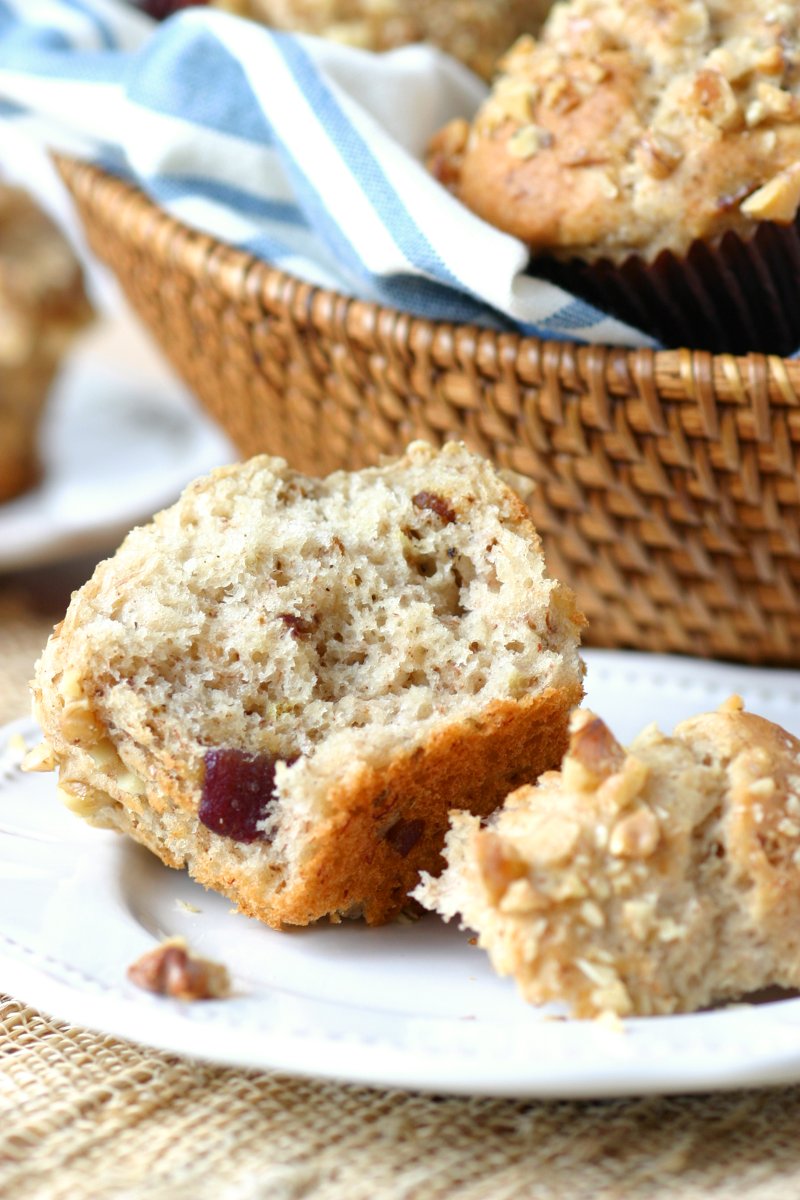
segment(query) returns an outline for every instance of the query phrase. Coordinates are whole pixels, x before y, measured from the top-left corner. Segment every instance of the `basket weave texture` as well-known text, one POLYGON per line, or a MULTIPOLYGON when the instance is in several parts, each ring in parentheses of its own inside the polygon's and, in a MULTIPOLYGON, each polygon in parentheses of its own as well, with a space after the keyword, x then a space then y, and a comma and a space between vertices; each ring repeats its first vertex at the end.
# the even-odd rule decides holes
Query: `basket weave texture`
POLYGON ((800 666, 800 362, 755 354, 741 357, 684 350, 658 352, 578 345, 432 322, 314 287, 169 218, 139 191, 97 168, 60 157, 57 165, 77 204, 90 244, 118 277, 130 301, 184 379, 245 455, 261 452, 283 455, 294 467, 314 474, 369 465, 420 437, 438 444, 455 438, 533 481, 531 507, 552 572, 573 586, 590 623, 587 641, 595 645, 695 654, 746 661, 800 666))

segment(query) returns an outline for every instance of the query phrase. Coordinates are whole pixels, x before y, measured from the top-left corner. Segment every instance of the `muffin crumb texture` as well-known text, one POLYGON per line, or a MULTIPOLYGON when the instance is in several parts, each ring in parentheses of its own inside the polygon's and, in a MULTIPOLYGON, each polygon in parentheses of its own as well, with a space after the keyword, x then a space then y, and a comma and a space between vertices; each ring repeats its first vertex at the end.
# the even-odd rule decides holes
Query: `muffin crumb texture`
POLYGON ((518 789, 485 828, 470 814, 454 814, 446 854, 450 865, 440 878, 424 880, 414 895, 448 919, 460 913, 501 974, 514 976, 524 997, 534 1003, 564 1001, 578 1017, 645 1015, 690 1011, 771 985, 800 986, 800 741, 763 718, 743 712, 740 699, 734 696, 721 710, 685 721, 668 737, 651 725, 625 751, 600 718, 582 709, 573 716, 569 751, 559 772, 547 772, 536 786, 518 789))
POLYGON ((553 7, 538 40, 524 35, 501 62, 502 72, 468 132, 461 123, 434 138, 428 160, 433 172, 479 215, 533 247, 560 256, 617 261, 634 252, 651 261, 664 249, 681 256, 695 239, 711 239, 731 229, 746 237, 759 221, 792 222, 800 196, 796 164, 800 158, 799 7, 762 0, 747 3, 670 0, 656 4, 635 0, 568 0, 553 7))

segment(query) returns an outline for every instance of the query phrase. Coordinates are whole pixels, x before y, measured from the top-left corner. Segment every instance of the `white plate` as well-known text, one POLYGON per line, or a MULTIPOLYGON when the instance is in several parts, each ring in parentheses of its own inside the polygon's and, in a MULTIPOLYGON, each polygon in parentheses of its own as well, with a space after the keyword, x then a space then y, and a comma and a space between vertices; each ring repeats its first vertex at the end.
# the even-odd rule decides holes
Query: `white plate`
POLYGON ((102 321, 80 341, 53 390, 40 438, 45 472, 39 486, 0 507, 0 570, 41 564, 93 549, 108 549, 135 524, 176 499, 182 488, 193 478, 236 457, 229 442, 203 414, 132 319, 121 317, 102 321))
MULTIPOLYGON (((792 998, 687 1016, 630 1020, 622 1033, 591 1022, 553 1021, 550 1013, 524 1005, 511 983, 494 977, 482 952, 469 945, 468 934, 429 917, 415 924, 372 929, 353 923, 279 934, 230 911, 228 904, 117 835, 90 829, 58 805, 52 776, 22 776, 7 749, 0 775, 0 952, 3 987, 58 1017, 197 1058, 375 1084, 475 1094, 563 1097, 701 1090, 800 1081, 800 1000, 792 998), (138 991, 125 980, 126 965, 166 935, 184 934, 196 949, 229 965, 235 980, 234 998, 185 1006, 138 991), (182 900, 201 910, 193 916, 178 904, 182 900)), ((594 652, 587 655, 589 700, 625 739, 654 716, 664 725, 716 705, 733 690, 741 691, 750 707, 800 733, 800 673, 756 670, 640 655, 594 652)), ((14 728, 35 737, 31 722, 3 730, 3 745, 14 728)))

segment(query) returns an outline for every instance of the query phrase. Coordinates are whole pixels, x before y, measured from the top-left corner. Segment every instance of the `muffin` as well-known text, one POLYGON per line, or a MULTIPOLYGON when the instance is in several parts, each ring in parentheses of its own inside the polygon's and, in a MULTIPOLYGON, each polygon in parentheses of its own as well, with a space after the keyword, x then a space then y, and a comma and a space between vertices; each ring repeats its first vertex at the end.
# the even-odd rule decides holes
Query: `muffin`
POLYGON ((500 56, 521 33, 536 31, 550 5, 550 0, 214 0, 216 6, 263 22, 279 29, 316 34, 364 49, 382 51, 415 42, 430 42, 445 50, 486 78, 490 77, 500 56))
POLYGON ((457 805, 486 816, 513 787, 558 764, 566 747, 569 712, 583 694, 577 615, 570 592, 546 577, 539 541, 522 502, 487 463, 454 443, 439 451, 415 442, 401 459, 377 468, 311 480, 266 456, 220 470, 190 486, 178 503, 132 534, 75 596, 36 668, 34 706, 47 740, 27 766, 59 766, 61 791, 68 805, 93 824, 123 831, 273 927, 361 914, 371 923, 386 921, 405 906, 420 869, 437 870, 450 809, 457 805))
POLYGON ((734 696, 719 711, 689 719, 667 737, 651 725, 625 751, 599 718, 583 710, 574 715, 569 751, 560 771, 544 774, 537 786, 518 789, 485 828, 471 814, 455 813, 447 843, 448 868, 438 880, 423 880, 416 898, 448 919, 460 912, 499 973, 513 976, 528 1002, 563 1001, 578 1017, 686 1012, 770 985, 800 987, 800 741, 765 719, 742 711, 741 700, 734 696))
POLYGON ((62 358, 77 333, 88 323, 92 313, 83 288, 81 269, 71 249, 59 231, 23 190, 0 184, 0 501, 9 499, 35 483, 40 472, 37 451, 38 428, 46 399, 62 358))
POLYGON ((713 350, 794 352, 800 345, 800 242, 796 221, 800 191, 800 8, 767 0, 666 0, 656 5, 640 0, 569 0, 554 6, 538 40, 522 37, 503 60, 500 77, 471 127, 461 120, 442 130, 431 146, 429 162, 433 172, 482 218, 524 241, 532 251, 532 268, 670 345, 700 346, 713 350))

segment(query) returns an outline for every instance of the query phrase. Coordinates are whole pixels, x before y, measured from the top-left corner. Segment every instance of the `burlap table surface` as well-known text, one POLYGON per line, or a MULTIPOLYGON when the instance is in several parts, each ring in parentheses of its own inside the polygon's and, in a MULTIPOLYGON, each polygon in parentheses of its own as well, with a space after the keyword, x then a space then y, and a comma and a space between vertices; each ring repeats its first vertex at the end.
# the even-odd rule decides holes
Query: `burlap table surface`
MULTIPOLYGON (((98 1200, 108 1197, 156 1200, 491 1200, 635 1197, 800 1197, 800 1087, 686 1097, 560 1103, 436 1097, 291 1078, 273 1073, 208 1066, 72 1027, 31 1009, 19 999, 0 999, 0 1193, 3 1199, 98 1200)), ((0 580, 0 721, 26 713, 26 685, 34 658, 54 620, 62 614, 70 579, 64 572, 41 572, 0 580)))

